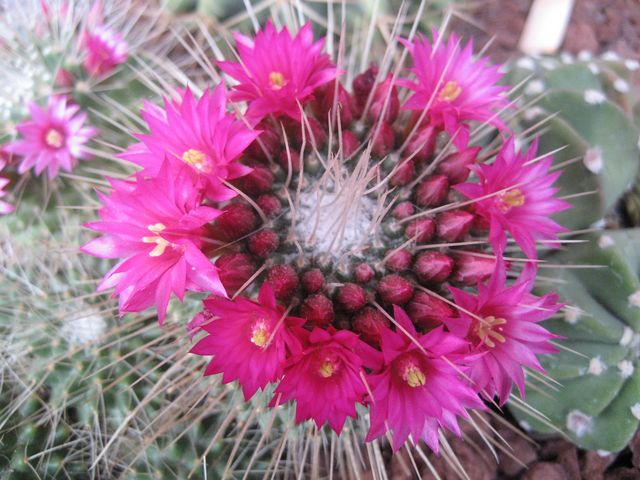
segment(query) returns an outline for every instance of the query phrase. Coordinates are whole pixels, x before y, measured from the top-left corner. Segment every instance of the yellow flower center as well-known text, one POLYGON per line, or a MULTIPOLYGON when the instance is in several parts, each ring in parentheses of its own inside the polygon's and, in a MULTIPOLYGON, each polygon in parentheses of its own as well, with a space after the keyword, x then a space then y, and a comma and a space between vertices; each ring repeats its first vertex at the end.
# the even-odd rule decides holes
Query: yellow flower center
POLYGON ((405 367, 403 374, 403 378, 407 383, 410 387, 414 388, 424 386, 426 382, 426 377, 423 371, 419 367, 414 364, 410 364, 405 367))
POLYGON ((206 173, 210 171, 210 166, 206 156, 203 152, 195 149, 190 149, 185 151, 181 157, 184 162, 192 167, 197 170, 206 173))
POLYGON ((266 324, 263 320, 260 320, 254 324, 251 333, 251 337, 250 341, 258 347, 263 348, 267 346, 269 339, 269 331, 266 324))
POLYGON ((269 74, 269 80, 272 90, 279 90, 283 88, 287 83, 287 81, 284 76, 281 72, 274 71, 269 74))
POLYGON ((501 343, 505 343, 505 337, 502 335, 503 329, 502 325, 506 325, 507 320, 503 318, 497 318, 493 316, 487 316, 481 321, 477 321, 475 327, 475 333, 484 344, 490 348, 495 348, 495 340, 501 343))
POLYGON ((327 378, 331 377, 334 373, 336 369, 336 367, 335 363, 330 360, 326 360, 321 363, 319 370, 320 375, 325 378, 327 378))
MULTIPOLYGON (((172 244, 166 240, 158 235, 148 236, 142 237, 142 243, 155 243, 156 245, 150 253, 149 251, 149 256, 154 257, 161 256, 165 251, 166 247, 172 244)), ((166 229, 165 225, 161 223, 156 223, 148 226, 148 230, 152 233, 157 234, 162 231, 166 229)))
POLYGON ((525 196, 518 188, 509 190, 498 195, 499 200, 500 204, 500 209, 504 212, 508 212, 511 208, 515 207, 519 207, 525 204, 525 196))
POLYGON ((462 89, 459 84, 455 81, 448 81, 440 91, 438 95, 438 100, 440 101, 451 102, 458 98, 462 91, 462 89))
POLYGON ((62 147, 64 142, 64 138, 62 134, 57 130, 52 128, 53 129, 48 130, 45 136, 45 141, 47 145, 53 148, 58 148, 62 147))

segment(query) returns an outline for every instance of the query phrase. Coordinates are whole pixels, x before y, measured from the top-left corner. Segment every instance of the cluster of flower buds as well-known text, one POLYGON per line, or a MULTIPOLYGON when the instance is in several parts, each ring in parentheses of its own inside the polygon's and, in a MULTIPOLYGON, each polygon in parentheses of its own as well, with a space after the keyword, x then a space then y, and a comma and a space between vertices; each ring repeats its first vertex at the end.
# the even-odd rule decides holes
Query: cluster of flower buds
MULTIPOLYGON (((32 169, 37 176, 46 170, 50 179, 57 176, 60 170, 71 172, 78 160, 92 158, 85 144, 97 134, 97 129, 87 125, 87 113, 82 111, 74 96, 70 93, 78 83, 87 79, 97 82, 114 73, 119 65, 125 62, 128 56, 128 46, 121 35, 107 27, 103 15, 101 2, 96 1, 79 27, 73 31, 73 35, 69 42, 78 45, 61 54, 61 58, 56 59, 56 69, 52 74, 56 89, 62 92, 48 97, 46 106, 41 106, 33 101, 28 104, 29 117, 18 123, 15 128, 18 137, 0 147, 3 160, 0 164, 0 174, 8 172, 9 166, 21 175, 32 169), (72 71, 64 67, 67 63, 81 65, 81 69, 72 71), (76 58, 79 52, 82 58, 76 58)), ((41 2, 43 21, 36 26, 36 37, 45 44, 53 42, 51 38, 60 22, 68 22, 71 14, 65 1, 56 10, 45 2, 41 2)), ((0 195, 6 194, 2 190, 9 182, 8 178, 0 176, 0 195)), ((7 206, 0 208, 0 214, 12 211, 7 206)))
POLYGON ((462 47, 457 36, 401 40, 414 64, 407 71, 384 72, 374 65, 345 85, 343 71, 333 64, 307 23, 295 36, 268 23, 253 39, 235 34, 239 61, 218 62, 219 69, 236 81, 228 97, 247 106, 243 114, 231 114, 223 85, 197 96, 187 89, 160 107, 147 103, 141 113, 150 130, 121 156, 143 168, 129 181, 112 181, 112 193, 102 196, 101 220, 88 226, 103 235, 83 247, 90 255, 121 259, 100 284, 100 290, 114 288, 123 314, 156 306, 162 323, 172 291, 181 301, 186 290, 210 292, 203 309, 188 325, 189 333, 199 338, 191 352, 212 358, 204 374, 221 374, 223 383, 238 381, 246 399, 273 383, 272 406, 295 401, 297 421, 312 420, 339 433, 348 417, 355 417, 358 403, 370 409, 369 441, 391 432, 395 450, 410 436, 438 451, 439 429, 461 434, 456 419, 467 418, 469 409, 484 409, 484 400, 507 401, 514 385, 523 390, 525 368, 542 370, 536 355, 553 352, 552 335, 538 324, 559 310, 556 295, 536 296, 531 293, 536 279, 536 241, 555 242, 562 229, 549 216, 569 206, 556 198, 550 157, 536 158, 536 145, 520 153, 499 114, 510 105, 497 67, 473 57, 471 44, 462 47), (497 156, 473 145, 474 126, 490 125, 499 130, 497 156), (524 255, 504 259, 508 241, 524 255))

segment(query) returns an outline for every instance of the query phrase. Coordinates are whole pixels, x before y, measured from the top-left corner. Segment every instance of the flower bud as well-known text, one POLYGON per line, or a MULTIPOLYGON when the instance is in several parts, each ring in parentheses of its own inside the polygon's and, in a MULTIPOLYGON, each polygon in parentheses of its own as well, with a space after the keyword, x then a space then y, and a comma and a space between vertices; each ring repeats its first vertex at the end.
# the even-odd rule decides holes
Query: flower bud
POLYGON ((365 290, 360 286, 353 283, 347 283, 339 289, 335 299, 346 312, 355 312, 363 308, 367 302, 365 290))
POLYGON ((352 86, 355 101, 361 112, 366 104, 368 98, 374 87, 378 71, 377 65, 373 64, 364 72, 356 76, 353 81, 352 86))
POLYGON ((258 165, 254 165, 251 172, 239 178, 233 182, 241 191, 250 195, 256 195, 269 192, 273 184, 274 178, 270 170, 264 166, 258 165))
POLYGON ((418 243, 422 243, 426 242, 432 238, 435 231, 435 224, 433 220, 429 218, 421 218, 413 220, 409 223, 405 230, 405 236, 408 238, 412 238, 418 243))
POLYGON ((245 203, 237 202, 223 207, 223 212, 215 221, 212 228, 214 238, 227 242, 236 240, 248 234, 254 230, 258 223, 258 219, 252 207, 245 203))
POLYGON ((422 207, 432 207, 440 205, 446 198, 449 188, 449 182, 446 176, 442 175, 433 175, 422 181, 416 188, 414 192, 415 202, 422 207))
POLYGON ((405 153, 410 156, 418 163, 425 162, 432 158, 436 147, 437 131, 434 126, 428 125, 416 131, 407 145, 405 153))
POLYGON ((354 133, 349 130, 343 130, 341 134, 342 136, 342 153, 344 158, 348 158, 352 156, 358 149, 360 142, 358 138, 354 133))
POLYGON ((361 263, 354 268, 354 276, 357 282, 362 283, 367 283, 372 280, 375 274, 373 268, 369 265, 365 263, 361 263))
POLYGON ((469 167, 474 164, 481 147, 472 147, 461 151, 453 153, 444 158, 439 164, 437 168, 437 172, 448 177, 451 184, 455 184, 463 182, 468 178, 470 171, 469 167))
POLYGON ((393 215, 396 220, 401 220, 410 216, 414 214, 415 210, 414 205, 410 202, 402 202, 397 204, 393 211, 393 215))
POLYGON ((392 186, 402 186, 406 185, 414 179, 415 173, 415 169, 413 161, 409 160, 403 160, 398 166, 395 171, 391 178, 390 182, 392 186))
POLYGON ((281 208, 281 204, 279 199, 274 195, 268 194, 259 196, 256 202, 266 217, 270 218, 274 218, 280 212, 281 208))
POLYGON ((382 123, 372 128, 376 137, 373 140, 372 153, 378 157, 383 157, 389 154, 393 149, 395 145, 395 133, 389 123, 382 123))
POLYGON ((414 272, 421 281, 427 283, 440 283, 445 281, 449 276, 453 269, 454 263, 452 258, 442 253, 434 251, 421 252, 417 257, 414 264, 414 272))
POLYGON ((325 279, 323 274, 319 268, 315 268, 308 271, 303 274, 301 279, 303 288, 310 293, 315 293, 319 291, 323 288, 325 279))
POLYGON ((335 317, 333 307, 333 303, 324 294, 317 294, 307 297, 301 306, 300 313, 302 317, 315 326, 324 328, 330 325, 333 321, 335 317))
POLYGON ((413 296, 414 291, 414 287, 407 279, 395 274, 384 276, 379 282, 377 290, 383 300, 388 303, 400 305, 404 304, 410 301, 413 296))
POLYGON ((399 111, 399 101, 397 89, 393 84, 393 78, 390 73, 382 82, 375 87, 375 91, 367 113, 367 118, 370 123, 374 124, 380 121, 392 124, 397 118, 399 111))
POLYGON ((269 257, 272 253, 276 251, 279 245, 279 237, 276 232, 270 229, 264 229, 255 233, 249 238, 248 247, 250 252, 260 258, 265 259, 269 257))
POLYGON ((257 267, 250 255, 243 253, 230 253, 221 255, 215 262, 218 272, 219 277, 228 295, 233 296, 249 279, 257 270, 257 267))
POLYGON ((300 171, 301 165, 300 155, 299 155, 298 151, 291 149, 290 148, 288 152, 285 148, 280 154, 278 158, 278 162, 284 171, 288 172, 290 167, 293 173, 297 173, 300 171))
POLYGON ((424 329, 432 329, 442 324, 443 319, 454 315, 454 309, 447 303, 435 297, 424 292, 417 292, 411 301, 407 306, 407 313, 416 325, 424 329))
POLYGON ((292 126, 293 137, 295 146, 301 146, 303 141, 303 127, 304 129, 304 139, 308 148, 315 144, 316 148, 321 148, 326 141, 326 134, 321 123, 315 118, 310 116, 306 116, 301 123, 295 122, 292 126))
POLYGON ((375 346, 379 345, 381 336, 381 330, 386 327, 388 328, 390 323, 387 317, 376 309, 372 307, 365 307, 353 320, 352 324, 355 331, 360 334, 362 340, 370 344, 375 346))
POLYGON ((474 220, 474 215, 463 210, 455 210, 453 211, 447 211, 439 215, 436 220, 438 236, 445 241, 452 242, 458 241, 464 238, 469 231, 474 220))
POLYGON ((316 95, 317 99, 313 104, 314 115, 322 122, 329 120, 329 112, 338 111, 340 116, 340 125, 343 129, 349 127, 354 117, 354 109, 351 97, 342 84, 338 82, 336 88, 336 82, 332 82, 320 88, 316 95))
POLYGON ((277 299, 285 302, 289 300, 297 288, 299 283, 299 279, 294 269, 288 265, 280 264, 272 267, 267 276, 267 280, 271 286, 277 299))
POLYGON ((452 279, 464 285, 471 286, 488 279, 496 268, 496 259, 484 256, 480 256, 471 254, 457 254, 454 259, 455 269, 452 279))
POLYGON ((388 269, 394 272, 400 272, 406 270, 409 266, 411 262, 412 258, 411 254, 408 250, 404 249, 398 250, 392 250, 388 251, 386 256, 385 265, 388 269))
POLYGON ((269 158, 276 157, 280 150, 281 146, 281 141, 279 133, 272 128, 268 123, 262 122, 255 128, 262 132, 259 137, 250 144, 246 152, 251 159, 260 161, 264 163, 268 162, 269 158))

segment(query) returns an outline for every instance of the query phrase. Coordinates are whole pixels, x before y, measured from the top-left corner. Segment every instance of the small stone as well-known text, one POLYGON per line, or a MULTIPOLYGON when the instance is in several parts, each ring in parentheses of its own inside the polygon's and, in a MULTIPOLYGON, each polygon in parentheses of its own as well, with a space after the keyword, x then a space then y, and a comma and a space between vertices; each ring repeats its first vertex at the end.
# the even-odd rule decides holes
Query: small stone
POLYGON ((554 463, 546 462, 540 462, 535 464, 526 472, 521 476, 522 480, 566 480, 567 476, 562 466, 554 463))

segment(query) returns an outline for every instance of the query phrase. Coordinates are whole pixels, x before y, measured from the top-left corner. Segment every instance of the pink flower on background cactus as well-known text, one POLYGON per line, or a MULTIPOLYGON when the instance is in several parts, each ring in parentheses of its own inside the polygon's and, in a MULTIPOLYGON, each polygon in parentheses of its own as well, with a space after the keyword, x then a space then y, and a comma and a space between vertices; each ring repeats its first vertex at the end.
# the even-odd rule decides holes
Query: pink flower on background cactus
POLYGON ((186 164, 196 172, 208 198, 215 201, 228 200, 236 195, 235 191, 225 186, 221 181, 234 179, 247 174, 252 170, 236 161, 243 152, 258 136, 259 132, 249 129, 244 123, 227 113, 227 99, 224 86, 220 85, 212 92, 206 90, 199 99, 195 99, 190 89, 186 89, 179 101, 165 100, 164 109, 146 102, 141 114, 149 127, 150 133, 136 135, 140 142, 132 146, 119 157, 142 166, 146 175, 156 175, 166 157, 172 164, 186 164))
POLYGON ((246 400, 250 399, 258 390, 280 379, 283 372, 283 363, 289 350, 297 352, 300 348, 297 338, 292 334, 291 329, 303 324, 304 320, 288 316, 284 309, 277 305, 273 291, 269 284, 265 283, 260 290, 257 303, 240 296, 236 301, 213 297, 204 301, 205 310, 215 319, 200 326, 208 334, 191 349, 191 353, 213 357, 205 371, 205 375, 223 373, 222 382, 227 383, 238 380, 242 388, 246 400))
POLYGON ((523 397, 525 380, 523 366, 545 373, 538 360, 537 355, 557 352, 550 342, 555 336, 537 323, 552 317, 562 307, 556 294, 548 294, 542 297, 537 297, 530 293, 535 282, 536 268, 534 263, 528 263, 518 281, 510 286, 506 286, 506 272, 504 261, 499 260, 496 265, 496 270, 487 284, 479 284, 477 296, 456 288, 450 287, 455 303, 459 308, 455 317, 448 318, 445 323, 453 333, 471 342, 473 352, 480 354, 476 361, 472 363, 468 373, 473 386, 489 400, 497 394, 502 405, 508 400, 514 383, 518 388, 523 397))
POLYGON ((206 235, 206 225, 220 215, 220 210, 202 204, 202 192, 196 188, 197 174, 184 165, 173 166, 170 162, 164 162, 155 178, 145 178, 140 172, 134 181, 111 180, 112 190, 111 195, 98 194, 104 206, 100 211, 100 221, 90 223, 86 226, 104 235, 82 246, 83 252, 102 258, 124 258, 108 273, 98 288, 99 292, 115 287, 114 295, 119 296, 120 313, 137 312, 156 305, 160 324, 164 321, 168 303, 172 292, 182 301, 186 290, 209 292, 222 296, 226 295, 215 266, 202 252, 206 235))
MULTIPOLYGON (((9 179, 2 176, 2 172, 6 166, 7 163, 5 159, 0 157, 0 199, 6 196, 7 192, 3 190, 9 184, 9 179)), ((12 205, 2 200, 0 200, 0 215, 8 214, 14 211, 15 207, 12 205)), ((4 152, 0 152, 0 155, 4 155, 4 152)))
POLYGON ((494 250, 502 252, 506 245, 507 237, 506 232, 510 232, 514 239, 528 257, 536 258, 536 240, 556 240, 558 233, 568 231, 550 218, 554 214, 570 208, 568 203, 554 197, 559 189, 551 187, 561 174, 561 171, 548 173, 554 159, 550 155, 536 159, 537 147, 535 140, 526 152, 516 152, 513 137, 503 147, 493 164, 482 164, 471 167, 479 179, 479 183, 464 183, 454 187, 468 198, 474 200, 474 210, 490 224, 490 239, 494 250))
POLYGON ((114 31, 103 25, 85 31, 83 38, 83 45, 86 50, 86 56, 84 60, 84 67, 89 74, 94 77, 101 77, 114 71, 117 66, 125 62, 128 57, 128 45, 121 34, 114 31))
POLYGON ((79 112, 80 106, 71 103, 67 97, 61 96, 50 96, 46 108, 42 108, 34 103, 29 104, 30 119, 17 125, 17 130, 22 138, 10 142, 3 147, 6 152, 21 156, 22 160, 18 167, 18 173, 23 173, 32 168, 38 176, 45 168, 50 179, 56 177, 60 169, 67 172, 71 171, 79 159, 86 159, 91 158, 85 145, 91 138, 97 134, 97 129, 86 125, 87 113, 79 112))
POLYGON ((402 40, 414 60, 410 70, 415 76, 415 80, 406 78, 399 80, 398 84, 407 88, 414 92, 404 104, 403 109, 414 110, 418 113, 426 111, 430 124, 443 128, 453 139, 454 144, 460 148, 466 147, 469 140, 469 122, 487 122, 499 127, 504 127, 497 112, 508 105, 508 99, 504 94, 508 87, 496 85, 502 76, 498 66, 490 66, 487 58, 474 59, 472 41, 463 47, 459 38, 453 33, 446 42, 434 29, 432 44, 422 35, 412 42, 402 40))
POLYGON ((293 38, 286 27, 278 32, 269 20, 263 29, 257 33, 254 40, 238 33, 234 34, 241 63, 227 61, 219 62, 220 69, 240 83, 233 87, 232 100, 248 101, 247 118, 255 124, 268 115, 278 116, 283 115, 299 121, 301 117, 300 108, 310 99, 318 88, 336 78, 338 70, 327 55, 322 52, 324 40, 314 42, 311 24, 307 22, 293 38))

